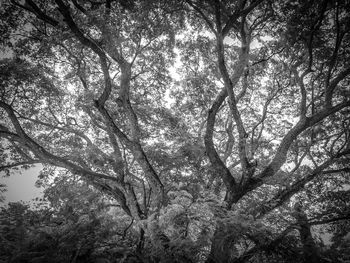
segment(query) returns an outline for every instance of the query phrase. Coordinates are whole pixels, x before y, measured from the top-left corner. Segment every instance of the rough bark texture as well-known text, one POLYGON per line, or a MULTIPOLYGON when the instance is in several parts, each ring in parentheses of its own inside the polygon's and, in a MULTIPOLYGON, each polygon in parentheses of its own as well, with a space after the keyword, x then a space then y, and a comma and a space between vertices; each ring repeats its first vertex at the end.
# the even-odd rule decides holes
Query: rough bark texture
POLYGON ((311 233, 311 228, 306 214, 303 210, 301 204, 296 204, 295 207, 294 217, 296 218, 301 240, 303 247, 303 254, 304 260, 305 262, 316 263, 320 262, 321 260, 311 233))

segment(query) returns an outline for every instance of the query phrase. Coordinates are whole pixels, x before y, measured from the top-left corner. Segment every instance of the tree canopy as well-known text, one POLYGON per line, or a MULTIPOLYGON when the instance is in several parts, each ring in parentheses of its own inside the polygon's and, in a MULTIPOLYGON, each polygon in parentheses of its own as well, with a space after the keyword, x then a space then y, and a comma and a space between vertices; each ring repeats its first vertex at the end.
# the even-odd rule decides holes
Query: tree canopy
POLYGON ((9 0, 2 2, 1 12, 0 109, 0 171, 7 176, 37 164, 44 166, 37 182, 45 187, 45 197, 48 206, 35 211, 22 204, 12 204, 1 212, 2 231, 1 258, 10 262, 43 262, 53 257, 58 262, 120 262, 200 262, 343 262, 350 259, 348 238, 350 211, 349 176, 350 138, 350 2, 346 0, 301 1, 263 0, 169 0, 85 0, 9 0), (326 246, 320 237, 330 234, 332 243, 326 246))

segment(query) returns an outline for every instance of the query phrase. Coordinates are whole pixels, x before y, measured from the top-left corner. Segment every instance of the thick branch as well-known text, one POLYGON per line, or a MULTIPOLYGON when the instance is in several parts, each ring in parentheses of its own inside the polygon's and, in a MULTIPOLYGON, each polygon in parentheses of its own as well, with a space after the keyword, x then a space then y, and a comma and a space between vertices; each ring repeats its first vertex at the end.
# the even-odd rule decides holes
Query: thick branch
MULTIPOLYGON (((85 140, 85 141, 89 147, 95 151, 100 155, 107 159, 110 159, 110 157, 93 143, 88 136, 84 133, 78 130, 73 129, 68 127, 62 127, 41 121, 37 119, 28 118, 24 116, 19 116, 22 118, 33 122, 37 124, 45 126, 53 129, 54 130, 59 130, 64 132, 73 134, 85 140)), ((116 171, 116 172, 118 175, 120 171, 116 171)), ((114 163, 114 166, 116 166, 116 163, 114 163)))
POLYGON ((235 180, 228 169, 220 158, 215 148, 213 141, 213 136, 215 124, 216 115, 220 107, 224 101, 227 96, 227 88, 223 88, 216 98, 208 112, 206 130, 204 138, 205 145, 207 154, 213 168, 222 178, 228 190, 231 191, 236 184, 235 180))
POLYGON ((202 10, 190 0, 186 0, 187 3, 202 17, 208 26, 211 31, 215 34, 216 34, 216 30, 215 30, 213 25, 208 17, 204 14, 202 10))
MULTIPOLYGON (((121 207, 129 216, 134 217, 136 216, 137 219, 138 215, 139 214, 133 214, 128 205, 127 200, 124 194, 119 188, 110 186, 110 185, 100 181, 92 180, 94 181, 88 181, 95 187, 108 195, 116 199, 120 205, 121 207)), ((82 175, 83 177, 85 176, 83 175, 82 175)))
POLYGON ((84 7, 80 5, 76 0, 72 0, 73 3, 76 8, 83 13, 86 14, 86 10, 83 8, 84 7))
MULTIPOLYGON (((133 216, 138 216, 138 214, 132 214, 128 206, 124 193, 117 187, 112 187, 105 183, 104 180, 113 182, 119 185, 117 178, 103 174, 94 172, 86 169, 74 164, 63 158, 56 156, 52 154, 47 151, 33 140, 25 133, 21 127, 17 127, 17 130, 21 132, 21 135, 18 135, 9 131, 0 131, 0 137, 4 137, 12 141, 15 141, 34 152, 35 155, 39 158, 38 162, 43 163, 47 163, 59 167, 65 168, 75 174, 79 175, 83 178, 87 180, 100 190, 106 193, 115 198, 120 204, 123 209, 128 215, 133 216)), ((18 119, 13 119, 14 114, 12 110, 9 106, 4 105, 4 103, 0 102, 2 107, 6 110, 9 115, 11 115, 11 120, 16 123, 15 126, 19 125, 18 119)))
POLYGON ((106 56, 100 56, 100 60, 101 66, 103 72, 104 80, 105 86, 104 84, 104 89, 102 93, 98 99, 100 105, 104 105, 111 93, 112 89, 112 82, 109 73, 107 64, 107 60, 106 56))
MULTIPOLYGON (((275 175, 282 165, 285 163, 287 154, 291 145, 298 135, 310 127, 321 121, 327 117, 337 112, 346 107, 350 107, 350 101, 346 101, 328 109, 324 109, 311 117, 306 117, 305 119, 301 119, 285 136, 282 141, 273 159, 267 167, 257 176, 249 179, 244 188, 237 196, 238 200, 242 197, 247 193, 255 189, 263 184, 263 179, 275 175)), ((348 151, 343 151, 343 154, 348 154, 348 151)))
POLYGON ((62 14, 68 26, 74 34, 79 40, 82 44, 90 48, 101 58, 101 57, 105 57, 105 53, 104 52, 97 43, 85 36, 81 30, 78 27, 74 21, 71 15, 69 10, 69 6, 66 6, 62 0, 55 0, 59 8, 60 13, 62 14))
POLYGON ((226 161, 230 155, 231 155, 235 140, 234 141, 233 130, 233 126, 231 114, 230 116, 229 114, 227 122, 228 121, 226 128, 226 132, 228 137, 226 144, 226 147, 223 158, 222 158, 224 163, 226 163, 226 161))
POLYGON ((273 176, 280 168, 284 164, 289 148, 294 140, 298 137, 297 136, 308 128, 316 124, 324 119, 329 116, 337 112, 346 107, 350 107, 350 100, 339 104, 329 109, 324 109, 318 113, 310 117, 306 117, 305 119, 301 119, 285 136, 282 141, 273 159, 270 163, 262 172, 256 179, 261 179, 266 177, 273 176))
POLYGON ((94 172, 83 168, 70 162, 67 160, 61 157, 53 155, 37 143, 25 133, 18 120, 11 106, 1 101, 0 100, 0 105, 7 113, 11 121, 15 128, 17 134, 13 133, 9 131, 1 131, 0 135, 5 136, 13 141, 16 141, 27 148, 34 152, 37 157, 44 162, 60 167, 65 168, 75 173, 83 174, 86 177, 92 178, 96 177, 96 178, 109 180, 117 182, 116 178, 114 177, 99 173, 94 172))
POLYGON ((294 210, 293 215, 296 219, 300 236, 301 242, 303 246, 303 256, 305 260, 305 262, 316 263, 320 262, 320 258, 314 241, 311 232, 311 227, 308 221, 307 215, 300 204, 297 203, 295 207, 295 212, 294 210))
POLYGON ((104 105, 109 96, 111 92, 112 84, 111 79, 109 75, 107 63, 107 57, 104 51, 96 42, 89 38, 85 36, 83 32, 78 28, 71 15, 69 10, 69 6, 66 6, 62 0, 55 0, 59 8, 60 13, 63 15, 66 22, 69 28, 83 45, 92 49, 99 57, 102 70, 104 76, 105 86, 103 92, 100 96, 98 100, 99 100, 100 105, 104 105))
MULTIPOLYGON (((247 133, 246 133, 240 113, 238 109, 235 95, 233 90, 236 85, 243 74, 245 68, 248 63, 249 45, 249 38, 247 35, 246 28, 242 28, 242 44, 240 56, 234 72, 232 80, 229 76, 229 74, 225 64, 224 52, 223 37, 220 33, 217 36, 218 64, 221 75, 222 76, 229 99, 229 103, 230 109, 236 124, 239 136, 239 142, 238 140, 239 150, 239 155, 241 163, 243 173, 247 173, 249 169, 249 162, 247 157, 246 146, 247 133)), ((246 23, 243 19, 242 24, 246 23)), ((242 27, 246 27, 243 24, 242 27)))
POLYGON ((245 1, 241 1, 242 4, 239 5, 238 10, 237 10, 230 16, 223 29, 222 32, 223 37, 227 36, 227 35, 230 31, 233 28, 238 29, 237 21, 239 17, 243 17, 247 16, 250 12, 254 10, 258 5, 264 1, 265 0, 256 0, 247 7, 245 9, 243 5, 245 1))
POLYGON ((300 109, 300 116, 301 118, 305 118, 306 116, 307 107, 306 106, 306 91, 304 83, 304 77, 306 74, 301 75, 303 76, 299 76, 299 75, 296 68, 293 68, 292 70, 298 83, 300 88, 301 98, 299 109, 300 109))
POLYGON ((49 24, 55 27, 59 25, 59 22, 54 19, 46 14, 31 0, 27 0, 25 1, 25 5, 23 6, 17 3, 16 1, 12 0, 11 1, 11 2, 33 13, 40 19, 49 24))
POLYGON ((122 66, 121 87, 120 94, 120 99, 121 99, 123 103, 123 107, 125 108, 129 122, 129 126, 131 131, 131 137, 133 141, 139 142, 140 138, 140 133, 137 116, 134 111, 131 104, 129 95, 130 91, 131 69, 131 65, 129 64, 125 64, 123 65, 122 66))
POLYGON ((325 97, 325 104, 326 108, 330 108, 332 105, 332 101, 333 93, 335 89, 339 82, 345 79, 350 73, 350 67, 348 68, 347 68, 338 74, 329 84, 326 88, 325 97))
POLYGON ((345 155, 349 154, 349 151, 343 151, 336 156, 326 161, 320 165, 311 172, 301 179, 295 182, 294 183, 278 193, 270 201, 266 202, 255 211, 256 217, 260 218, 267 214, 267 213, 280 206, 290 199, 293 195, 299 192, 306 184, 314 179, 318 176, 325 174, 348 171, 348 169, 331 170, 323 171, 327 168, 339 158, 345 155))
POLYGON ((134 156, 140 165, 146 176, 151 183, 153 188, 157 190, 156 192, 157 196, 159 202, 162 203, 164 195, 164 189, 163 185, 158 176, 158 175, 150 163, 139 142, 132 141, 122 132, 114 122, 113 118, 109 114, 107 110, 96 101, 95 105, 106 121, 106 123, 117 136, 129 150, 131 150, 134 156))

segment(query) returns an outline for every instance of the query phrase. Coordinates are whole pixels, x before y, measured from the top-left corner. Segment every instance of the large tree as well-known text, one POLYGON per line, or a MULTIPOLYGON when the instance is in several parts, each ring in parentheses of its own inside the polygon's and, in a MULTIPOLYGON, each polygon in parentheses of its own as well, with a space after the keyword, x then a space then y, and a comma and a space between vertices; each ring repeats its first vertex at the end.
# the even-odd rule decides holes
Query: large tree
POLYGON ((82 1, 76 0, 26 1, 13 0, 2 3, 2 51, 9 54, 1 61, 0 128, 2 170, 9 174, 15 169, 41 163, 44 167, 41 178, 69 176, 83 180, 120 207, 120 211, 130 218, 140 235, 134 250, 146 260, 178 261, 243 262, 258 260, 289 260, 283 253, 291 254, 290 261, 320 262, 322 253, 312 236, 312 225, 341 223, 349 219, 348 198, 350 144, 349 140, 350 20, 348 0, 326 1, 219 0, 147 1, 128 0, 82 1), (282 247, 292 241, 295 247, 282 247))

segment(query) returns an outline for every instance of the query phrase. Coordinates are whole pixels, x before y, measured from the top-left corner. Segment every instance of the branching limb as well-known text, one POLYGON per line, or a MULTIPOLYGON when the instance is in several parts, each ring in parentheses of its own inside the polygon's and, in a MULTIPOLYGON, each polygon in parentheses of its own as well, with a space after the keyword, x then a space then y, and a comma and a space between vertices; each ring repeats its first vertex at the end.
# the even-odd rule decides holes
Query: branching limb
POLYGON ((335 87, 335 86, 330 85, 331 78, 335 65, 336 67, 336 62, 338 58, 338 54, 341 46, 341 43, 346 33, 346 31, 341 31, 341 26, 339 20, 339 4, 340 3, 336 2, 335 19, 336 33, 336 37, 335 41, 334 48, 329 64, 327 73, 326 84, 326 89, 325 96, 326 94, 325 101, 327 107, 331 106, 331 99, 333 91, 335 87))
MULTIPOLYGON (((237 104, 236 98, 233 89, 238 84, 239 80, 243 74, 245 68, 248 64, 249 44, 250 40, 249 33, 247 31, 245 19, 242 18, 241 27, 242 44, 241 51, 236 67, 236 68, 231 81, 231 79, 225 64, 224 52, 223 37, 222 33, 217 35, 218 64, 218 66, 222 77, 228 94, 229 99, 229 103, 230 109, 236 124, 239 137, 238 145, 239 151, 239 155, 241 162, 242 171, 246 174, 242 177, 251 177, 250 170, 250 165, 249 161, 247 157, 246 146, 246 140, 248 136, 245 130, 237 104)), ((219 12, 217 12, 217 16, 219 16, 219 12)))
POLYGON ((325 98, 325 107, 327 108, 331 108, 332 106, 332 100, 333 94, 335 89, 339 83, 340 82, 350 75, 350 66, 339 73, 334 79, 330 81, 329 85, 326 87, 325 98))
POLYGON ((270 163, 254 180, 248 187, 248 189, 254 189, 263 184, 262 179, 268 177, 273 176, 280 168, 284 163, 286 161, 286 157, 289 149, 292 143, 297 137, 301 133, 308 128, 311 127, 329 116, 341 110, 342 109, 350 106, 350 100, 349 100, 332 107, 329 109, 326 108, 321 111, 310 117, 306 117, 305 119, 300 119, 296 125, 292 128, 289 131, 282 140, 282 141, 274 157, 270 163))
POLYGON ((25 0, 24 5, 20 4, 16 1, 15 0, 11 0, 12 3, 34 14, 40 19, 49 24, 55 27, 59 25, 59 22, 53 18, 44 13, 32 0, 25 0))
POLYGON ((98 55, 100 59, 100 63, 104 78, 105 86, 103 91, 98 100, 100 105, 104 105, 110 95, 112 87, 112 84, 108 69, 107 61, 107 57, 103 49, 93 40, 85 36, 83 32, 78 28, 71 15, 68 6, 66 6, 62 0, 55 0, 55 1, 59 8, 60 13, 63 15, 68 26, 73 33, 84 46, 88 47, 94 51, 98 55))
POLYGON ((223 88, 214 101, 211 107, 208 112, 207 122, 205 134, 204 139, 206 150, 208 156, 212 166, 218 173, 222 178, 225 184, 228 191, 232 191, 236 185, 236 182, 228 168, 225 165, 218 154, 215 148, 213 140, 214 129, 215 123, 216 115, 225 99, 227 96, 227 89, 223 88))
POLYGON ((163 202, 164 194, 164 187, 157 173, 152 166, 149 161, 139 142, 129 139, 127 135, 122 132, 115 123, 114 121, 105 108, 97 103, 96 106, 99 111, 106 121, 106 125, 110 127, 113 132, 126 147, 131 151, 144 172, 148 180, 150 181, 153 188, 157 190, 155 193, 157 196, 156 200, 161 204, 163 202))
POLYGON ((322 174, 334 173, 338 171, 339 172, 343 172, 348 170, 347 168, 334 170, 329 170, 323 171, 326 169, 336 161, 343 156, 350 154, 350 150, 346 150, 331 158, 324 162, 316 168, 311 172, 285 189, 276 194, 274 198, 267 202, 255 211, 256 218, 260 218, 267 214, 267 213, 280 206, 288 200, 295 194, 301 190, 306 184, 322 174))
POLYGON ((73 134, 83 139, 92 150, 97 151, 95 152, 102 156, 106 159, 110 159, 110 157, 97 146, 91 141, 89 137, 82 132, 78 130, 68 127, 62 127, 41 121, 37 119, 34 119, 19 115, 22 119, 25 119, 37 124, 51 128, 54 130, 59 130, 69 134, 73 134))
POLYGON ((205 15, 203 11, 191 0, 186 0, 187 3, 199 14, 201 18, 203 18, 206 23, 211 31, 215 34, 216 34, 216 30, 215 30, 213 25, 209 18, 205 15))
POLYGON ((253 158, 259 146, 259 142, 261 138, 262 134, 264 130, 264 124, 267 117, 268 109, 269 105, 278 94, 280 90, 281 89, 277 89, 265 102, 263 108, 262 116, 258 122, 254 125, 251 131, 251 137, 250 148, 251 146, 250 153, 251 157, 253 158), (255 138, 255 132, 257 128, 261 125, 260 129, 257 136, 255 138))
POLYGON ((2 129, 0 132, 0 136, 11 139, 11 141, 15 141, 22 145, 26 148, 30 149, 43 163, 48 163, 52 165, 64 168, 71 171, 75 173, 81 174, 89 178, 96 178, 109 180, 117 182, 116 178, 114 177, 99 173, 94 172, 83 168, 77 165, 72 163, 65 159, 59 156, 54 155, 49 152, 41 146, 26 134, 18 120, 11 106, 4 102, 0 101, 0 106, 5 110, 9 117, 14 127, 15 127, 16 133, 8 131, 2 129))
POLYGON ((61 0, 55 0, 55 1, 58 6, 60 12, 63 16, 65 20, 65 21, 70 29, 83 45, 88 47, 96 53, 100 58, 102 57, 106 58, 105 52, 103 50, 96 42, 89 38, 84 35, 84 34, 78 27, 74 21, 70 13, 69 6, 66 6, 64 2, 61 0))
POLYGON ((237 24, 237 22, 240 17, 244 17, 246 16, 258 6, 258 5, 264 1, 265 0, 255 0, 257 1, 253 1, 249 6, 245 7, 246 1, 240 1, 237 9, 229 18, 222 30, 222 33, 223 37, 227 36, 227 35, 233 27, 236 31, 238 29, 237 24))

